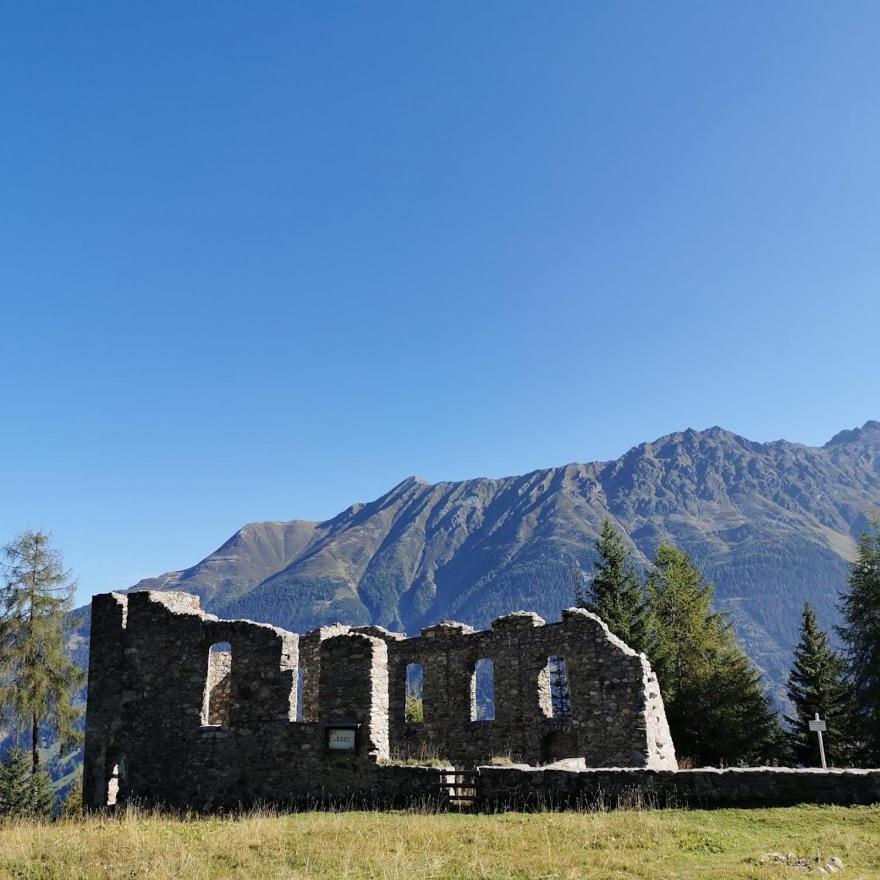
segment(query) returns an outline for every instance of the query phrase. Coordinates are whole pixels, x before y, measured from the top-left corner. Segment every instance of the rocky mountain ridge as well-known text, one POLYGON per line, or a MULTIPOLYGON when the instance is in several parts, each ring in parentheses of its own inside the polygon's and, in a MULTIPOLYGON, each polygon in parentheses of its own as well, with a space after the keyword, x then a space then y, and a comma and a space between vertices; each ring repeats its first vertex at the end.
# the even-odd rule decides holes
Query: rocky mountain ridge
POLYGON ((565 465, 506 478, 430 483, 411 476, 373 502, 352 505, 331 520, 250 523, 194 567, 141 581, 134 589, 183 589, 200 595, 206 608, 225 617, 247 617, 301 631, 338 620, 354 624, 371 622, 410 632, 442 618, 456 618, 480 627, 509 610, 527 607, 552 620, 572 601, 575 566, 591 573, 594 542, 605 516, 626 534, 641 564, 646 566, 659 542, 669 540, 687 549, 717 586, 717 604, 732 613, 738 632, 753 657, 777 684, 786 671, 803 600, 810 599, 826 627, 836 622, 836 604, 858 536, 880 505, 880 422, 870 421, 860 428, 842 431, 818 449, 782 440, 760 444, 718 427, 674 433, 635 447, 615 461, 565 465))

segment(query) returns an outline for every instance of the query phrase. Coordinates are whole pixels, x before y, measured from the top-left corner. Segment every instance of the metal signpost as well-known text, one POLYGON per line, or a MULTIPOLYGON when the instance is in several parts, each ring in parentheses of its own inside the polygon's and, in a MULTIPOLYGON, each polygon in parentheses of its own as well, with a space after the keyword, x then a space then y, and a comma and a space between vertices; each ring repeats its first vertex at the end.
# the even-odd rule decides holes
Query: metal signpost
POLYGON ((826 759, 825 755, 823 739, 823 734, 827 726, 825 721, 820 719, 818 711, 813 720, 808 722, 810 730, 817 733, 822 768, 827 769, 826 759))

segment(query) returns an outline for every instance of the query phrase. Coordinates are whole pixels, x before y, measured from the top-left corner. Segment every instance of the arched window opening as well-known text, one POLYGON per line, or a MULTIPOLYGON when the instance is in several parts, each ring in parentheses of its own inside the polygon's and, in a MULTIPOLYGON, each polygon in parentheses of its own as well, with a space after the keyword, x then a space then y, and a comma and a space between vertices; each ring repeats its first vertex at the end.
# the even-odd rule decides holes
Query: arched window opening
POLYGON ((126 760, 123 754, 111 752, 106 756, 105 771, 105 793, 104 804, 108 807, 116 807, 119 802, 120 791, 124 790, 124 784, 126 769, 126 760))
POLYGON ((471 678, 471 721, 493 721, 495 717, 494 668, 493 660, 486 658, 476 660, 471 678))
POLYGON ((416 663, 409 663, 406 668, 405 695, 405 723, 422 723, 424 719, 424 709, 423 692, 424 680, 423 665, 416 663))
POLYGON ((295 722, 303 722, 304 684, 304 667, 300 664, 297 670, 296 697, 294 715, 295 722))
POLYGON ((120 772, 119 763, 114 763, 111 768, 111 771, 107 781, 106 798, 106 806, 116 806, 119 790, 119 782, 120 772))
POLYGON ((232 645, 227 642, 218 642, 210 647, 208 655, 208 665, 202 712, 202 726, 224 726, 229 723, 231 712, 232 691, 231 686, 232 664, 232 645))
POLYGON ((560 656, 549 656, 547 663, 547 673, 549 682, 551 717, 557 720, 566 720, 571 718, 571 701, 567 670, 565 658, 560 656))

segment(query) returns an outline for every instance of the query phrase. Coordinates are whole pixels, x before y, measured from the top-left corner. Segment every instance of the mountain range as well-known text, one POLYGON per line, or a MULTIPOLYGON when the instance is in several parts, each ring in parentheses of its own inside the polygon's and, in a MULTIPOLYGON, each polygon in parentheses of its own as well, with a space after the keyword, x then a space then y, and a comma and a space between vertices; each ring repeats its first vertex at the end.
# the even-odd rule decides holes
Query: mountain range
POLYGON ((572 602, 577 567, 589 578, 595 553, 594 544, 606 516, 624 533, 640 566, 647 567, 659 542, 670 541, 684 548, 717 586, 716 605, 730 613, 740 639, 778 694, 796 640, 802 603, 809 599, 826 628, 837 623, 837 604, 859 536, 880 506, 880 422, 870 421, 860 428, 843 431, 818 448, 785 441, 755 442, 721 428, 682 431, 637 446, 615 461, 565 465, 511 477, 432 483, 411 476, 374 501, 355 504, 328 520, 249 523, 195 566, 141 581, 133 589, 180 589, 199 594, 205 608, 220 615, 269 622, 299 632, 330 622, 375 623, 411 633, 442 618, 453 618, 484 628, 494 617, 516 609, 535 610, 550 621, 572 602))

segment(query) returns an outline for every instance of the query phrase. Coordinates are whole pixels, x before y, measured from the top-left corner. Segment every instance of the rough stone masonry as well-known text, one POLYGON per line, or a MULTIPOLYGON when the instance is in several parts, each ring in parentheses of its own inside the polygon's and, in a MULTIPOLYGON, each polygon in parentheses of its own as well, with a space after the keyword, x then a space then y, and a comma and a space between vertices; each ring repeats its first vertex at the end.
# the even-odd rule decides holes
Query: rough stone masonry
POLYGON ((657 681, 647 661, 610 633, 599 617, 579 609, 567 609, 559 623, 547 624, 535 614, 520 611, 495 620, 490 630, 477 632, 462 623, 442 622, 411 638, 376 627, 330 626, 300 636, 263 623, 221 620, 200 610, 198 597, 175 591, 98 594, 92 601, 91 642, 85 745, 84 800, 90 809, 128 801, 200 808, 352 798, 391 801, 412 790, 418 768, 403 765, 430 758, 462 771, 501 759, 540 767, 571 758, 588 767, 616 767, 675 770, 676 761, 657 681))

